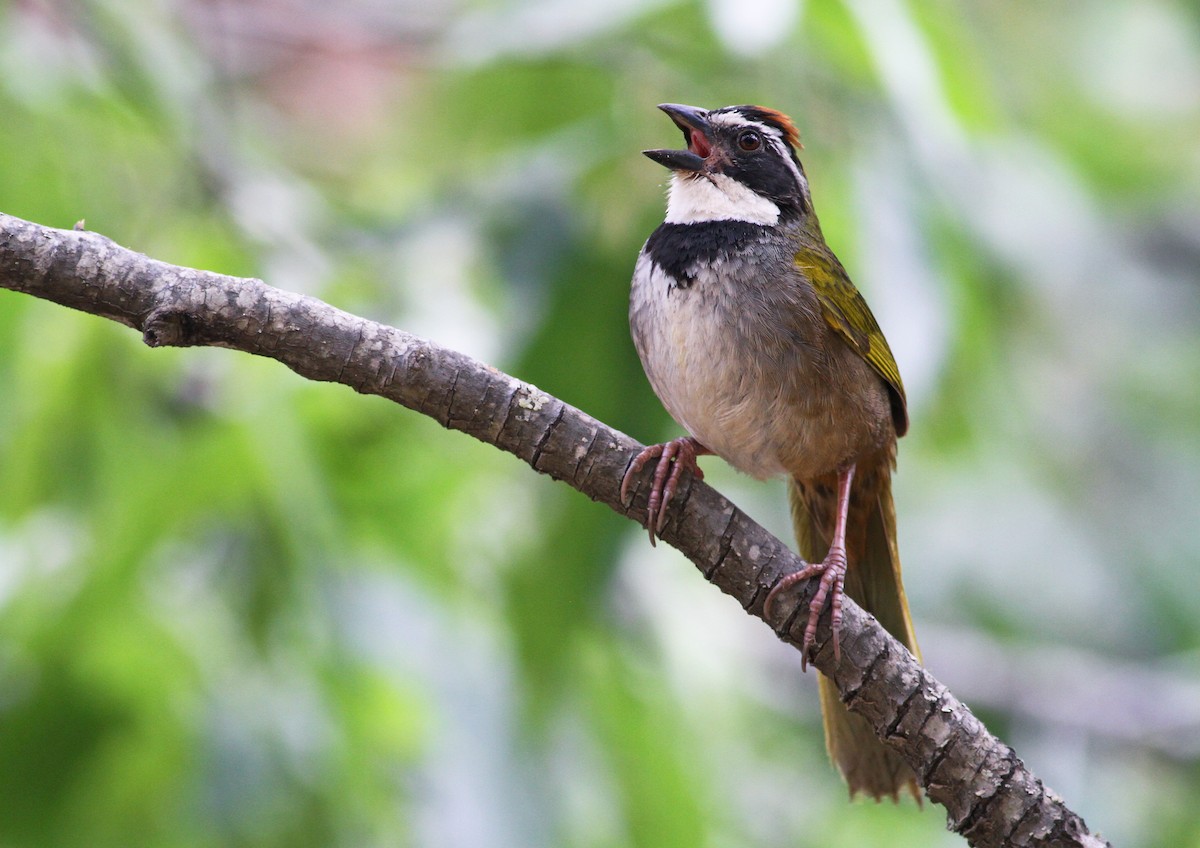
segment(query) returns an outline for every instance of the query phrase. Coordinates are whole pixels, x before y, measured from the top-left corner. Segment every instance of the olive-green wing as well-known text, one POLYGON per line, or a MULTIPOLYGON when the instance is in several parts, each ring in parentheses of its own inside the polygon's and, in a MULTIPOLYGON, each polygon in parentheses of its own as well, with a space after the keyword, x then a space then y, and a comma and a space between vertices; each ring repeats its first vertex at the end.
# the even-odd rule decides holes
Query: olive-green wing
POLYGON ((865 359, 884 380, 893 392, 893 413, 898 437, 906 432, 908 424, 905 393, 897 365, 885 338, 868 306, 839 261, 827 248, 807 246, 795 256, 795 265, 811 283, 817 295, 825 321, 858 353, 865 359))

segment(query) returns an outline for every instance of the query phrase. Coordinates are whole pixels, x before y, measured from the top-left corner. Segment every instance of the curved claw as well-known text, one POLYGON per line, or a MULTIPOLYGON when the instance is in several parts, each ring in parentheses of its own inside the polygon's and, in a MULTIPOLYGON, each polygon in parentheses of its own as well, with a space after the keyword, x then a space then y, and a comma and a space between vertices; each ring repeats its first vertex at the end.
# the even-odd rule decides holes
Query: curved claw
POLYGON ((696 479, 702 480, 704 475, 696 462, 697 456, 709 453, 708 449, 701 445, 693 437, 682 437, 665 443, 648 446, 635 457, 622 481, 620 492, 622 503, 627 504, 629 500, 629 489, 632 479, 653 459, 658 461, 650 487, 647 506, 647 527, 652 545, 656 545, 656 540, 666 523, 667 507, 674 495, 684 470, 690 471, 696 479))
POLYGON ((813 563, 780 579, 770 591, 764 602, 764 617, 770 621, 772 606, 777 595, 800 582, 819 576, 820 580, 816 593, 809 604, 809 612, 801 648, 802 669, 806 669, 808 656, 815 641, 818 620, 828 600, 831 608, 831 623, 833 650, 836 659, 840 659, 840 628, 842 620, 842 608, 847 561, 844 550, 832 549, 822 563, 813 563))
POLYGON ((657 444, 646 447, 635 457, 623 478, 620 490, 621 503, 627 507, 630 499, 629 487, 634 478, 651 459, 657 458, 661 455, 665 445, 657 444))

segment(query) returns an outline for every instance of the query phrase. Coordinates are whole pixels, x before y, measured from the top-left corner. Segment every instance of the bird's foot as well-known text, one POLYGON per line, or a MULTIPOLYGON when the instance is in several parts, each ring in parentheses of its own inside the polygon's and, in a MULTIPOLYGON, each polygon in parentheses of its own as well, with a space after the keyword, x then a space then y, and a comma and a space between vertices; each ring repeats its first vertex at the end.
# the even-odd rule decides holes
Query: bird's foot
POLYGON ((814 643, 818 621, 827 601, 831 608, 831 624, 833 649, 835 658, 840 659, 840 645, 839 641, 845 578, 847 569, 847 558, 844 548, 835 547, 831 549, 822 562, 809 564, 804 568, 781 578, 769 592, 764 602, 764 616, 769 622, 773 602, 777 595, 800 582, 820 575, 820 580, 817 591, 809 605, 809 612, 802 645, 802 669, 806 668, 810 649, 814 643))
POLYGON ((646 447, 635 457, 622 481, 620 493, 622 503, 628 503, 631 480, 651 461, 657 459, 658 463, 653 477, 648 499, 647 527, 649 531, 651 544, 654 545, 666 522, 666 508, 674 495, 680 479, 685 469, 690 470, 696 480, 702 480, 704 476, 696 461, 697 456, 712 453, 695 439, 689 436, 646 447))

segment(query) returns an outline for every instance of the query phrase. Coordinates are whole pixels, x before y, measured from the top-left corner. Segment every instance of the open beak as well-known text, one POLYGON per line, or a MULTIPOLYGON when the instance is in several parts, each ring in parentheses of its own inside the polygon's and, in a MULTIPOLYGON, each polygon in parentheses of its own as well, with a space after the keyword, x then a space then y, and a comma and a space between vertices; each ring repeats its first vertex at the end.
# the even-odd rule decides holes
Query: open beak
POLYGON ((713 150, 709 135, 710 126, 707 117, 707 110, 679 104, 660 104, 658 108, 668 114, 683 133, 687 146, 686 150, 655 149, 643 151, 644 155, 663 166, 679 171, 699 172, 705 170, 705 161, 713 150))

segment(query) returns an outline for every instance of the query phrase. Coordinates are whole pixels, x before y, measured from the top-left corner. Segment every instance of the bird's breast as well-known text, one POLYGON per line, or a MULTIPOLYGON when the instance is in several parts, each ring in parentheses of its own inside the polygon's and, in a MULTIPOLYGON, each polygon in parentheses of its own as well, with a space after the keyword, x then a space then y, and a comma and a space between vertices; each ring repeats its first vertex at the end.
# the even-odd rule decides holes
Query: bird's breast
MULTIPOLYGON (((792 252, 786 244, 773 244, 768 233, 726 232, 699 233, 691 241, 675 231, 670 238, 648 241, 635 267, 630 314, 633 338, 652 387, 672 417, 694 437, 739 470, 760 478, 786 473, 808 478, 834 470, 880 437, 865 431, 857 401, 838 390, 842 368, 855 368, 854 360, 842 357, 821 316, 813 290, 790 269, 792 252)), ((878 392, 886 409, 886 392, 880 387, 878 392)))

